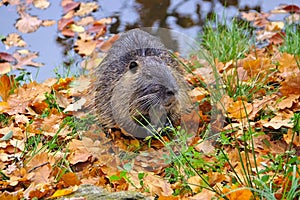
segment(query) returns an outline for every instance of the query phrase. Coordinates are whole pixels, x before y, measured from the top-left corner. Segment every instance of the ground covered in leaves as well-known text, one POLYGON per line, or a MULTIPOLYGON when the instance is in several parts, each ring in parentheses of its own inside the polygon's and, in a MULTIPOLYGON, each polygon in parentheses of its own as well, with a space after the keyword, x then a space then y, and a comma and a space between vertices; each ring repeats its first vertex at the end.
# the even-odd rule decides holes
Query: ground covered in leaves
MULTIPOLYGON (((166 138, 139 140, 126 136, 116 129, 103 132, 95 117, 89 113, 86 107, 92 99, 88 92, 93 80, 88 76, 50 78, 42 83, 27 80, 24 76, 11 75, 13 71, 28 66, 39 67, 43 64, 34 61, 38 54, 27 49, 27 45, 20 34, 12 33, 1 39, 6 48, 19 47, 14 53, 0 52, 0 95, 2 99, 0 105, 0 199, 39 198, 56 198, 76 191, 79 185, 87 183, 103 187, 110 191, 134 190, 152 198, 165 199, 271 199, 287 198, 286 194, 291 194, 290 199, 299 198, 300 132, 300 92, 299 25, 295 30, 298 34, 298 41, 293 41, 298 49, 286 50, 282 48, 287 41, 286 25, 299 20, 300 8, 295 5, 285 5, 272 12, 289 14, 285 22, 271 22, 268 18, 272 13, 241 13, 241 17, 255 27, 256 44, 265 44, 258 47, 253 45, 241 58, 234 60, 223 60, 215 58, 212 62, 195 58, 185 63, 192 66, 201 65, 186 76, 187 81, 194 87, 190 94, 193 101, 198 103, 200 110, 185 117, 190 124, 200 124, 196 133, 190 134, 180 131, 171 139, 166 138), (211 121, 211 90, 204 87, 210 81, 207 75, 214 66, 222 80, 222 88, 226 89, 219 99, 224 120, 215 127, 219 129, 219 138, 213 142, 215 146, 205 140, 204 136, 208 129, 211 121)), ((60 3, 64 12, 63 16, 59 21, 43 20, 29 14, 29 7, 45 9, 50 5, 47 0, 32 0, 22 4, 18 1, 0 1, 1 6, 15 6, 20 16, 15 25, 21 33, 30 33, 35 31, 41 26, 50 26, 57 23, 59 33, 73 40, 72 48, 85 59, 82 66, 88 69, 99 64, 100 60, 99 52, 107 51, 118 36, 114 36, 107 40, 103 39, 107 24, 111 23, 111 19, 96 19, 88 15, 99 8, 95 2, 86 3, 64 0, 60 3)))

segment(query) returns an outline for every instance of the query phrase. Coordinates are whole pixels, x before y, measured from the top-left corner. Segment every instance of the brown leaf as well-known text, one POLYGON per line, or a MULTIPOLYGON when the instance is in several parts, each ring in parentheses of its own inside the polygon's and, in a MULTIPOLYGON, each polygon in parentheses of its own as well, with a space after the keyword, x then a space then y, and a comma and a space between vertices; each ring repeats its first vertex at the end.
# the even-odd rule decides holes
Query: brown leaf
POLYGON ((282 127, 286 127, 291 128, 293 127, 293 123, 292 125, 291 120, 292 115, 285 115, 281 113, 276 113, 279 115, 277 115, 270 120, 270 121, 263 124, 264 127, 272 128, 274 129, 278 129, 282 127), (281 114, 283 115, 280 115, 281 114))
POLYGON ((70 156, 69 154, 68 160, 69 160, 71 164, 75 164, 80 162, 84 162, 88 160, 92 155, 87 149, 85 145, 82 141, 73 139, 69 144, 70 156))
POLYGON ((67 13, 72 10, 76 9, 80 4, 80 2, 76 2, 70 1, 72 2, 68 1, 62 1, 63 12, 66 13, 67 13))
POLYGON ((41 9, 45 9, 49 7, 50 6, 50 2, 49 2, 46 0, 33 0, 33 5, 37 8, 41 9))
POLYGON ((115 41, 119 39, 119 35, 115 34, 117 35, 114 35, 107 40, 108 41, 103 41, 100 45, 100 50, 104 52, 106 52, 111 48, 115 41))
POLYGON ((27 163, 26 168, 29 173, 33 173, 35 175, 32 177, 32 181, 36 183, 46 183, 50 182, 49 177, 50 179, 50 174, 52 170, 52 168, 51 166, 56 162, 54 157, 47 153, 47 152, 44 152, 37 154, 27 163))
POLYGON ((283 53, 280 58, 279 60, 279 64, 278 68, 281 73, 283 73, 284 78, 285 77, 289 75, 294 73, 299 72, 299 68, 298 65, 299 59, 298 57, 287 53, 283 53))
POLYGON ((203 190, 199 193, 193 196, 188 198, 188 200, 204 200, 213 199, 214 195, 215 197, 215 192, 211 191, 212 190, 202 189, 203 190))
POLYGON ((80 181, 78 179, 77 175, 71 172, 64 174, 61 178, 62 182, 63 180, 67 187, 68 186, 80 185, 80 181))
POLYGON ((300 13, 300 7, 296 5, 292 4, 283 4, 285 5, 280 5, 279 7, 272 11, 272 13, 289 13, 287 12, 292 13, 300 13))
POLYGON ((284 141, 288 144, 292 143, 296 146, 300 146, 300 135, 297 135, 299 134, 293 132, 292 129, 288 129, 288 130, 287 134, 285 134, 283 135, 284 141))
POLYGON ((227 110, 229 114, 227 115, 230 117, 237 119, 241 119, 246 117, 252 110, 253 109, 252 104, 246 102, 242 100, 239 100, 233 103, 233 104, 229 106, 227 110))
POLYGON ((0 63, 3 59, 3 61, 12 62, 16 62, 16 60, 11 54, 4 52, 0 52, 0 63))
POLYGON ((32 16, 24 11, 25 10, 20 10, 19 13, 21 17, 21 18, 18 19, 16 24, 15 25, 18 30, 23 33, 30 33, 35 31, 39 28, 43 21, 34 16, 32 16))
POLYGON ((32 61, 33 59, 38 58, 38 54, 37 52, 23 51, 18 51, 20 52, 15 52, 13 55, 16 59, 18 63, 12 67, 15 69, 23 69, 24 66, 27 66, 40 67, 44 65, 43 63, 39 63, 32 61))
POLYGON ((283 95, 287 96, 293 94, 300 96, 300 72, 294 74, 292 74, 287 77, 281 84, 280 91, 283 95))
POLYGON ((48 27, 53 25, 57 22, 54 20, 43 20, 42 25, 43 26, 48 27))
POLYGON ((293 104, 299 101, 299 95, 291 94, 286 98, 284 99, 276 105, 276 108, 281 109, 290 108, 294 105, 293 104))
POLYGON ((2 100, 6 102, 8 98, 9 94, 11 90, 15 85, 14 79, 13 76, 10 76, 10 77, 7 75, 3 75, 1 76, 0 77, 0 95, 2 99, 2 100))
POLYGON ((84 16, 91 13, 92 12, 97 10, 99 6, 98 5, 96 2, 90 2, 86 3, 82 2, 80 4, 79 10, 75 12, 75 15, 78 16, 84 16))
POLYGON ((96 47, 97 43, 96 41, 90 40, 77 40, 75 44, 75 48, 74 48, 76 52, 79 52, 77 53, 84 56, 88 56, 92 54, 96 47))
POLYGON ((269 38, 270 43, 276 45, 282 44, 284 41, 285 33, 283 32, 278 32, 276 33, 269 38))
POLYGON ((16 33, 12 33, 8 35, 3 41, 4 44, 9 48, 14 46, 21 47, 25 47, 26 45, 25 41, 23 40, 19 34, 16 33))
POLYGON ((3 74, 5 74, 11 71, 12 67, 10 63, 6 62, 2 63, 0 63, 0 75, 3 74))

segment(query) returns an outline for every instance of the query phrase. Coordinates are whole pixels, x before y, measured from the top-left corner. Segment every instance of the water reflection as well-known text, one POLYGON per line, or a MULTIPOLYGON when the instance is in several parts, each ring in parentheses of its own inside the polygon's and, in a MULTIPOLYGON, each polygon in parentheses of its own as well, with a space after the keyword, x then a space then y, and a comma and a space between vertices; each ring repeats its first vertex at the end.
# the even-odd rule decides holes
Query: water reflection
MULTIPOLYGON (((213 13, 217 13, 221 18, 224 13, 229 18, 238 15, 239 11, 252 10, 263 11, 267 12, 282 3, 288 3, 284 0, 264 1, 260 0, 202 0, 108 0, 98 0, 100 7, 98 11, 92 14, 97 20, 106 17, 113 17, 114 21, 109 27, 109 33, 115 33, 122 32, 137 27, 157 27, 172 29, 184 34, 192 38, 196 38, 201 31, 203 24, 211 17, 213 13)), ((43 27, 31 34, 21 34, 24 39, 29 45, 29 49, 33 51, 40 52, 40 57, 35 61, 45 63, 45 66, 38 71, 38 81, 44 81, 48 76, 54 76, 53 69, 58 66, 70 66, 74 59, 80 62, 79 56, 74 53, 73 43, 72 38, 58 37, 56 25, 51 27, 43 27)), ((4 36, 14 32, 19 32, 14 28, 15 21, 18 17, 15 8, 11 6, 2 6, 0 9, 0 20, 1 30, 0 34, 4 36)), ((62 10, 59 1, 51 1, 51 6, 45 10, 29 9, 30 14, 39 16, 45 18, 57 20, 62 17, 62 10)), ((15 49, 6 50, 3 44, 0 50, 5 52, 12 53, 15 49)), ((289 3, 300 4, 300 0, 293 0, 289 3)), ((176 41, 169 42, 176 46, 176 41)), ((35 69, 27 68, 34 73, 35 69)))

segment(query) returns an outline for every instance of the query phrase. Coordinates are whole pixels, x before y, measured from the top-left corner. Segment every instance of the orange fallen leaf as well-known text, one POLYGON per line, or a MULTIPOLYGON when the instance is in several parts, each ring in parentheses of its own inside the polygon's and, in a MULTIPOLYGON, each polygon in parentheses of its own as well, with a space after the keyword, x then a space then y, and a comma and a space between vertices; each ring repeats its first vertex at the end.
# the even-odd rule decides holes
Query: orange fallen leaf
POLYGON ((75 48, 74 48, 77 53, 78 51, 78 54, 82 55, 87 56, 91 55, 95 49, 96 48, 97 42, 92 40, 77 40, 75 43, 75 48))
POLYGON ((292 129, 288 129, 288 130, 287 134, 285 134, 283 135, 284 141, 288 144, 292 143, 296 146, 300 146, 300 136, 296 133, 293 132, 292 129))
POLYGON ((71 186, 80 185, 81 182, 80 181, 75 173, 70 172, 65 174, 61 177, 61 179, 67 186, 71 186))
POLYGON ((4 75, 0 76, 0 96, 4 102, 6 102, 8 98, 9 94, 11 91, 11 89, 15 86, 15 82, 12 76, 9 77, 8 75, 4 75))
MULTIPOLYGON (((241 189, 243 188, 238 188, 238 186, 234 185, 230 188, 223 188, 223 192, 229 200, 251 200, 253 196, 252 192, 248 189, 247 188, 241 189)), ((220 199, 224 200, 223 198, 220 199)))
POLYGON ((242 100, 238 100, 228 107, 227 112, 228 110, 228 116, 237 119, 241 119, 246 117, 251 112, 253 108, 251 103, 246 102, 242 100))

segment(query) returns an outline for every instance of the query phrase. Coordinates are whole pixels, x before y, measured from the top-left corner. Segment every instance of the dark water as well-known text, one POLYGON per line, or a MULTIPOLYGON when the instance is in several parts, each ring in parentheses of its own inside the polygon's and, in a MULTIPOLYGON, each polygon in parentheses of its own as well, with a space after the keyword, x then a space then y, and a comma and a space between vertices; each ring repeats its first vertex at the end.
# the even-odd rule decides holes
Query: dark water
MULTIPOLYGON (((97 0, 101 8, 92 15, 97 19, 105 17, 114 17, 114 22, 109 27, 109 32, 112 33, 122 32, 135 27, 160 27, 172 29, 194 38, 198 37, 202 27, 206 21, 213 13, 217 13, 220 18, 225 15, 229 19, 238 15, 240 11, 254 10, 267 12, 284 3, 295 4, 300 5, 300 0, 291 0, 289 1, 283 0, 223 0, 137 0, 97 0)), ((32 72, 33 79, 37 76, 37 81, 42 81, 49 77, 55 76, 54 69, 59 73, 64 73, 67 69, 63 66, 69 64, 70 60, 75 60, 74 65, 78 65, 81 58, 72 51, 70 44, 73 42, 69 39, 67 40, 59 35, 57 29, 57 24, 50 27, 41 27, 36 32, 28 34, 22 34, 15 29, 14 25, 18 17, 15 6, 0 6, 0 36, 6 36, 10 33, 15 32, 19 33, 28 45, 27 49, 39 52, 39 58, 34 60, 46 64, 42 68, 38 69, 28 67, 27 69, 32 72)), ((60 1, 53 0, 50 7, 45 10, 40 10, 33 8, 28 12, 32 15, 36 15, 41 19, 48 19, 59 20, 62 16, 62 9, 60 6, 60 1)), ((1 42, 0 47, 1 52, 13 53, 16 48, 6 50, 4 45, 1 42)), ((276 15, 274 19, 280 19, 285 16, 276 15)))

